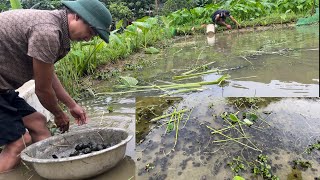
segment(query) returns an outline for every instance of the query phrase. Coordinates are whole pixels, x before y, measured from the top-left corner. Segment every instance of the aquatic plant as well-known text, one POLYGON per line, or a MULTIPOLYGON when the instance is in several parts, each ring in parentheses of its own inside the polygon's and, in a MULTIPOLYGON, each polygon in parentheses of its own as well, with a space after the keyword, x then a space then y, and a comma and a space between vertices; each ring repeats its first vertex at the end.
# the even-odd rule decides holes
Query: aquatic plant
POLYGON ((156 122, 161 119, 169 117, 171 118, 168 120, 164 120, 164 124, 166 124, 166 127, 165 134, 175 131, 175 139, 174 144, 172 148, 168 153, 164 153, 165 155, 169 155, 170 153, 174 151, 178 141, 179 133, 180 124, 183 120, 184 121, 184 125, 182 128, 185 127, 186 124, 190 118, 190 117, 192 110, 188 109, 177 110, 176 108, 175 108, 172 113, 167 114, 151 119, 150 122, 156 122), (185 114, 187 111, 189 115, 185 116, 185 114))
POLYGON ((107 92, 103 92, 95 94, 96 95, 109 95, 122 94, 139 92, 146 91, 161 91, 165 92, 165 94, 161 96, 167 96, 175 93, 179 93, 189 91, 194 91, 203 90, 199 88, 206 85, 211 85, 216 84, 220 85, 223 82, 230 77, 228 74, 222 76, 216 80, 212 81, 204 81, 192 83, 178 84, 172 83, 174 84, 162 85, 141 86, 135 85, 138 84, 138 80, 132 77, 120 77, 124 85, 119 85, 114 87, 117 88, 123 88, 121 89, 128 88, 132 89, 134 90, 127 91, 107 92), (177 90, 179 91, 171 92, 166 92, 169 90, 177 90), (128 83, 131 82, 135 82, 131 84, 128 83))
POLYGON ((316 150, 320 151, 320 141, 319 139, 316 143, 309 145, 308 144, 308 148, 306 150, 307 153, 310 154, 312 153, 312 151, 316 150))
MULTIPOLYGON (((159 120, 167 118, 171 116, 172 112, 165 114, 162 113, 171 107, 176 103, 182 100, 182 98, 178 97, 163 97, 165 98, 157 97, 137 97, 136 100, 136 140, 137 144, 142 142, 145 135, 148 134, 149 130, 156 127, 161 121, 159 121, 159 120)), ((185 112, 189 111, 186 108, 185 112)))
POLYGON ((263 154, 260 154, 255 160, 248 162, 240 157, 241 156, 233 157, 233 158, 231 162, 227 163, 227 164, 235 175, 234 179, 244 179, 244 178, 240 176, 241 172, 242 171, 246 171, 247 167, 245 164, 247 164, 250 168, 251 166, 251 172, 256 176, 261 176, 263 179, 268 180, 280 180, 279 177, 278 177, 271 172, 271 166, 269 162, 268 161, 268 156, 263 154))
POLYGON ((227 99, 227 103, 231 105, 234 105, 239 108, 252 108, 256 109, 259 108, 260 104, 266 102, 266 100, 265 98, 257 97, 239 97, 235 98, 232 97, 228 98, 227 99))
POLYGON ((280 180, 279 177, 278 177, 271 172, 271 166, 268 161, 268 156, 266 155, 260 154, 255 161, 249 163, 252 168, 252 173, 257 176, 262 176, 264 179, 269 180, 280 180))
POLYGON ((232 172, 233 172, 237 175, 241 174, 240 173, 240 171, 245 170, 246 170, 246 166, 245 166, 243 161, 241 157, 239 156, 235 157, 234 157, 231 162, 227 163, 227 165, 231 168, 232 172))
POLYGON ((156 167, 155 166, 153 163, 149 163, 145 165, 145 170, 148 172, 156 167))
POLYGON ((293 168, 296 169, 300 169, 305 170, 312 167, 312 163, 308 161, 303 161, 299 159, 295 160, 293 160, 293 168))

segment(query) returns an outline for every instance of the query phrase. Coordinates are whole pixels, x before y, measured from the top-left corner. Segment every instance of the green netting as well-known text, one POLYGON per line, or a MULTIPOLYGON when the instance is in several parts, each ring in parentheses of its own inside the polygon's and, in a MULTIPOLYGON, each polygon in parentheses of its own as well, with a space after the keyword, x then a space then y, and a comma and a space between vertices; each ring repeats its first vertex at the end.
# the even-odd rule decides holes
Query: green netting
POLYGON ((319 23, 319 8, 316 8, 316 13, 313 15, 309 17, 305 18, 299 18, 296 24, 297 26, 304 25, 308 25, 316 23, 319 23))

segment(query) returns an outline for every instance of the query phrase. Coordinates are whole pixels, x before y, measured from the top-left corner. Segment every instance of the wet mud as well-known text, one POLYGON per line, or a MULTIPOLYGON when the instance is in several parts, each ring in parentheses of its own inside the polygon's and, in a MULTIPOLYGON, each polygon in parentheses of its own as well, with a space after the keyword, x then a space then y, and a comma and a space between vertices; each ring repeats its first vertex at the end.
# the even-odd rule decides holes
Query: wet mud
MULTIPOLYGON (((163 126, 154 129, 146 136, 146 140, 137 146, 137 173, 139 179, 232 179, 235 175, 227 164, 234 158, 239 157, 244 160, 246 168, 238 174, 247 179, 260 179, 252 174, 248 165, 249 162, 255 161, 260 154, 267 155, 271 166, 272 173, 282 179, 286 179, 302 177, 304 179, 315 179, 320 173, 320 151, 315 151, 310 154, 304 152, 307 146, 316 142, 320 139, 320 134, 318 130, 320 127, 320 113, 316 110, 320 105, 320 98, 279 98, 271 100, 267 100, 256 109, 256 113, 265 121, 258 121, 251 127, 243 126, 243 131, 250 137, 250 141, 261 151, 254 150, 238 143, 234 141, 216 143, 215 141, 226 139, 218 134, 213 135, 211 130, 206 127, 209 126, 218 129, 227 127, 220 115, 225 112, 252 111, 252 109, 245 108, 239 109, 239 107, 231 105, 227 98, 206 98, 205 102, 203 98, 198 98, 190 96, 177 106, 194 108, 190 118, 185 127, 179 129, 178 141, 174 149, 175 137, 175 132, 165 133, 165 127, 163 126), (302 169, 293 169, 292 163, 296 160, 307 161, 312 164, 312 168, 302 169)), ((224 131, 224 134, 234 138, 239 137, 239 133, 235 129, 228 131, 224 131)), ((252 145, 246 140, 238 140, 244 144, 252 145)))

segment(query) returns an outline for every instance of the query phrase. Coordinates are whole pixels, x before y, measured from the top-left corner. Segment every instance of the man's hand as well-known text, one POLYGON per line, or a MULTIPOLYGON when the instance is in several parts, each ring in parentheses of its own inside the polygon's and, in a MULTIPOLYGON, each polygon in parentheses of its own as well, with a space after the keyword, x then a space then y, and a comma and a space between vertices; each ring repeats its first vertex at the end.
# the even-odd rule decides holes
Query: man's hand
POLYGON ((59 130, 63 133, 69 130, 69 118, 66 113, 63 112, 61 113, 60 114, 55 116, 54 119, 55 125, 56 123, 57 127, 59 127, 59 130))
POLYGON ((228 30, 231 30, 232 29, 231 25, 229 25, 227 24, 226 26, 228 30))
POLYGON ((87 118, 86 112, 85 111, 82 107, 77 104, 75 106, 69 109, 70 110, 70 114, 75 118, 77 124, 80 125, 86 124, 88 119, 87 118))

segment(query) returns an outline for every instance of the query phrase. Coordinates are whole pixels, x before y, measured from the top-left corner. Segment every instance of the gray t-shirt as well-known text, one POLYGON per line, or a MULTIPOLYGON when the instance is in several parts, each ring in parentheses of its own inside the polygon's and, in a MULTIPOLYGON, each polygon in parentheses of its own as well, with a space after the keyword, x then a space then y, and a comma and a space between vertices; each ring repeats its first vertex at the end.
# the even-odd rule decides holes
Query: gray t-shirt
POLYGON ((26 9, 22 10, 13 10, 0 13, 0 90, 17 89, 26 82, 33 78, 33 65, 32 60, 35 58, 46 63, 54 63, 65 56, 70 51, 70 40, 68 30, 67 14, 65 10, 55 10, 51 11, 45 10, 39 10, 26 9))

